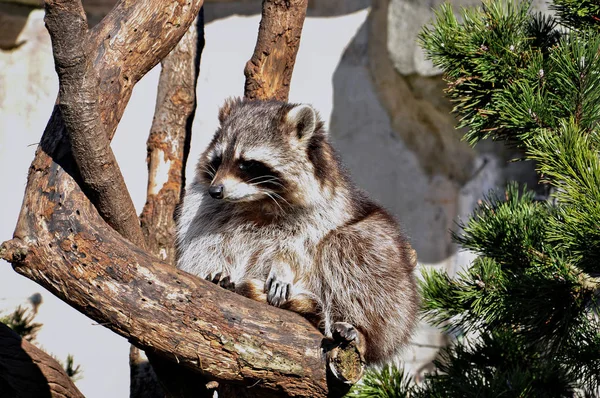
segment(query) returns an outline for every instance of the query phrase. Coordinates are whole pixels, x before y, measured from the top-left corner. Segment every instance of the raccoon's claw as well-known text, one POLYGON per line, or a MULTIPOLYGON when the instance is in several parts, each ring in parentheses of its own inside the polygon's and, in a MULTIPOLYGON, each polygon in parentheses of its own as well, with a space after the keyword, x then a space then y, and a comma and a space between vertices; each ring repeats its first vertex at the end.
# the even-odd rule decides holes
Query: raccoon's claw
POLYGON ((235 291, 235 282, 231 281, 231 279, 229 275, 226 276, 220 280, 219 285, 220 286, 226 290, 235 291))
POLYGON ((289 299, 291 292, 291 284, 277 279, 273 276, 268 278, 265 286, 265 290, 267 293, 267 302, 272 305, 278 307, 285 303, 289 299))
POLYGON ((235 282, 231 281, 231 279, 229 275, 223 277, 223 276, 222 272, 217 272, 213 278, 212 274, 209 274, 205 279, 212 282, 212 283, 217 284, 221 287, 227 290, 234 291, 235 291, 235 282))
POLYGON ((212 282, 212 283, 217 284, 220 282, 222 274, 222 272, 217 272, 213 277, 213 274, 209 274, 205 279, 212 282))
POLYGON ((346 342, 357 341, 359 337, 358 330, 352 325, 346 322, 335 322, 332 326, 332 335, 333 339, 339 342, 346 342))

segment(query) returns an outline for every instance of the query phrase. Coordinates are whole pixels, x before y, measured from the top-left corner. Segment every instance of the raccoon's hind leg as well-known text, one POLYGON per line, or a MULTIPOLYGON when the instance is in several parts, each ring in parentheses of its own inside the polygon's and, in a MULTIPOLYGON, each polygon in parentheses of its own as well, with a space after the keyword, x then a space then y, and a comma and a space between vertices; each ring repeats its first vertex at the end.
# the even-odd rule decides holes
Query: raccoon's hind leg
POLYGON ((413 272, 415 260, 414 251, 400 233, 390 217, 382 211, 375 211, 363 219, 338 229, 323 240, 319 246, 318 269, 323 278, 323 288, 324 316, 326 324, 326 333, 333 337, 335 324, 338 335, 352 337, 354 333, 348 324, 364 335, 362 339, 364 358, 368 364, 384 363, 394 358, 409 339, 418 311, 418 292, 413 272))
POLYGON ((331 327, 332 337, 336 343, 347 344, 351 342, 355 343, 362 358, 361 358, 364 362, 364 356, 366 351, 366 347, 365 336, 356 328, 352 324, 345 322, 334 322, 331 327))

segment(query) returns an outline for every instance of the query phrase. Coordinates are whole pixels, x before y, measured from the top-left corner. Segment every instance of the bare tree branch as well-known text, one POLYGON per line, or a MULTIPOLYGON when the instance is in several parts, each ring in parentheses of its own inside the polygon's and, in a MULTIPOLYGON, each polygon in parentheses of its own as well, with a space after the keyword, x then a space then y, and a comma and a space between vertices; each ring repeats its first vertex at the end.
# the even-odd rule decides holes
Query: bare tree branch
MULTIPOLYGON (((105 224, 75 182, 63 169, 48 158, 38 156, 30 172, 30 185, 25 204, 30 210, 22 221, 31 229, 28 233, 3 244, 2 257, 11 262, 16 271, 41 284, 70 305, 124 337, 140 348, 200 372, 218 381, 254 385, 255 391, 278 393, 290 396, 325 397, 329 390, 326 379, 326 363, 321 345, 324 336, 300 315, 247 299, 160 262, 156 258, 134 246, 105 224)), ((350 351, 358 360, 358 351, 350 347, 350 351)))
POLYGON ((172 52, 161 62, 162 66, 159 82, 155 114, 147 144, 148 152, 147 160, 149 173, 146 204, 140 218, 149 251, 168 263, 175 265, 175 246, 174 242, 175 228, 175 209, 180 200, 182 190, 185 183, 185 170, 189 149, 192 123, 196 108, 196 86, 199 73, 199 62, 204 43, 203 10, 172 52))
MULTIPOLYGON (((148 152, 148 178, 147 199, 140 219, 148 250, 168 264, 175 265, 175 210, 180 199, 185 180, 185 170, 191 137, 191 129, 196 107, 196 86, 199 73, 200 56, 204 45, 204 24, 202 7, 198 16, 175 48, 162 60, 154 118, 147 144, 148 152)), ((205 388, 206 383, 197 373, 186 377, 181 368, 151 356, 153 366, 138 349, 132 346, 130 353, 130 364, 131 372, 130 397, 144 397, 165 396, 163 389, 171 397, 198 396, 205 388), (156 372, 162 382, 162 387, 158 382, 156 372)), ((212 395, 205 391, 206 395, 212 395)))
POLYGON ((307 9, 308 0, 263 0, 262 14, 257 42, 254 53, 246 65, 244 73, 246 77, 245 88, 245 97, 252 99, 275 99, 287 102, 289 92, 289 88, 296 57, 300 42, 302 29, 307 9))
POLYGON ((0 322, 0 397, 22 397, 83 398, 83 396, 66 373, 61 365, 52 357, 32 344, 24 340, 7 326, 0 322))
POLYGON ((98 79, 85 47, 87 36, 87 22, 85 12, 80 0, 45 0, 45 22, 51 38, 56 70, 59 78, 59 108, 64 122, 72 153, 83 181, 83 186, 92 201, 106 222, 128 239, 140 247, 144 247, 144 239, 133 202, 130 196, 100 119, 98 101, 98 79))

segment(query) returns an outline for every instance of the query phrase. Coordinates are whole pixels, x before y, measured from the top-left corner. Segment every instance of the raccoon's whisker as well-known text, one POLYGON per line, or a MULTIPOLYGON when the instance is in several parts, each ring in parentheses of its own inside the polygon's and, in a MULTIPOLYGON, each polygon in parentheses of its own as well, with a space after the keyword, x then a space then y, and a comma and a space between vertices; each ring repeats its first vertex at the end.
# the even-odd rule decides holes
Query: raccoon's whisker
POLYGON ((206 168, 207 167, 202 167, 201 170, 205 172, 212 178, 214 178, 215 174, 214 169, 212 171, 206 168))
POLYGON ((283 208, 282 207, 272 195, 272 193, 266 192, 265 192, 267 196, 273 200, 275 204, 279 207, 282 212, 283 210, 283 208))
POLYGON ((274 180, 279 181, 281 180, 277 177, 272 175, 261 175, 263 176, 258 176, 251 179, 247 181, 249 183, 254 181, 258 179, 267 178, 273 179, 274 180))
POLYGON ((280 195, 274 192, 271 192, 271 194, 280 199, 284 201, 287 205, 291 207, 291 204, 284 198, 280 195))
POLYGON ((277 185, 285 189, 285 186, 282 184, 274 180, 270 180, 259 181, 254 183, 251 183, 248 185, 257 186, 261 184, 269 183, 277 185))

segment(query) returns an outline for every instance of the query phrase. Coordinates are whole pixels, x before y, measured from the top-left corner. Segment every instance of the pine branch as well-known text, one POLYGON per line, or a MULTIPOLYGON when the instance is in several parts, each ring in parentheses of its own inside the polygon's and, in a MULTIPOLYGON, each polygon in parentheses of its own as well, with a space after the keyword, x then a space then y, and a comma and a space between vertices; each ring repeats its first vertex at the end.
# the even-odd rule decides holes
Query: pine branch
POLYGON ((551 7, 560 19, 562 24, 572 29, 581 30, 591 29, 600 30, 600 3, 596 0, 554 0, 551 7))
POLYGON ((417 391, 417 387, 413 383, 409 376, 405 374, 404 370, 393 365, 386 365, 380 370, 370 370, 366 372, 361 383, 355 386, 351 392, 346 396, 349 398, 400 398, 409 397, 417 391))
POLYGON ((81 365, 77 364, 76 366, 74 360, 73 355, 69 354, 66 359, 65 363, 63 365, 65 372, 71 379, 71 380, 76 381, 80 380, 83 376, 82 377, 82 372, 81 365))
POLYGON ((600 231, 598 227, 600 223, 600 158, 599 158, 597 133, 588 134, 572 121, 562 123, 559 134, 543 132, 531 143, 528 152, 532 159, 537 160, 539 171, 547 180, 558 188, 555 195, 560 205, 555 215, 549 219, 548 241, 568 256, 575 265, 585 272, 596 275, 600 273, 600 231))
POLYGON ((30 311, 29 309, 18 306, 13 313, 2 317, 0 317, 0 322, 6 325, 23 338, 29 342, 35 340, 37 334, 43 325, 40 323, 34 322, 35 314, 30 311))
POLYGON ((577 375, 572 373, 558 361, 549 361, 538 351, 524 345, 519 335, 508 329, 495 329, 497 330, 482 333, 479 338, 459 341, 453 346, 443 350, 439 360, 434 361, 439 371, 426 379, 422 390, 416 397, 471 397, 476 398, 487 397, 491 398, 504 397, 572 397, 577 387, 577 375))
POLYGON ((460 24, 450 5, 443 5, 436 13, 436 19, 432 27, 425 27, 419 38, 421 44, 434 64, 444 70, 448 85, 447 94, 455 104, 453 112, 459 116, 459 127, 469 127, 464 139, 474 144, 484 138, 504 139, 517 144, 528 136, 534 128, 547 125, 551 119, 541 117, 547 108, 543 104, 543 91, 536 93, 544 87, 544 63, 559 37, 553 18, 529 14, 530 1, 484 1, 481 8, 460 10, 460 24), (514 100, 522 93, 527 95, 527 100, 522 102, 514 100), (517 112, 510 106, 519 108, 527 102, 525 109, 517 112))
POLYGON ((421 41, 432 61, 444 69, 449 84, 448 96, 456 102, 455 111, 460 117, 459 127, 469 127, 465 138, 473 144, 484 138, 502 139, 525 149, 525 159, 534 161, 544 181, 555 188, 554 202, 535 202, 534 195, 509 184, 505 197, 491 195, 483 201, 469 221, 459 225, 464 232, 453 235, 456 242, 480 255, 469 270, 454 279, 443 273, 426 273, 423 280, 424 316, 431 322, 460 335, 455 345, 444 352, 436 374, 428 376, 424 385, 414 396, 440 397, 453 396, 595 396, 599 395, 600 337, 597 318, 598 306, 600 235, 600 142, 598 131, 600 116, 600 39, 597 23, 598 5, 591 2, 556 1, 561 24, 578 28, 571 32, 557 29, 554 19, 529 13, 529 2, 485 1, 482 8, 462 11, 460 19, 455 18, 449 5, 441 7, 433 26, 424 30, 421 41))

